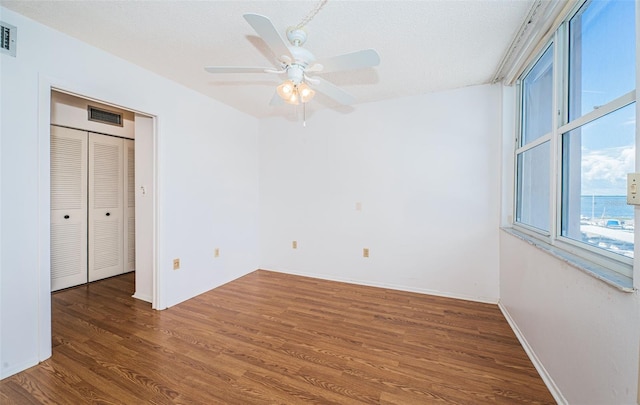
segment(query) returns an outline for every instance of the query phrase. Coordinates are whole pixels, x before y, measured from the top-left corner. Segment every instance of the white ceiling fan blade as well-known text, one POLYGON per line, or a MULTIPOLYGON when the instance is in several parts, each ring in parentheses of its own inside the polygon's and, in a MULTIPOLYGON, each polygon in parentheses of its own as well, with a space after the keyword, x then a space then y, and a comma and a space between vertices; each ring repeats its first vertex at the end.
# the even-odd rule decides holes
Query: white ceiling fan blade
POLYGON ((344 105, 350 105, 356 102, 355 97, 328 81, 319 77, 309 78, 308 82, 313 85, 313 89, 319 92, 344 105))
POLYGON ((323 66, 322 73, 340 71, 351 70, 377 66, 380 62, 380 56, 374 49, 367 49, 324 59, 318 60, 316 64, 320 64, 323 66))
POLYGON ((265 67, 255 67, 233 66, 208 66, 204 68, 207 72, 212 73, 271 73, 273 70, 273 68, 265 67))
POLYGON ((258 35, 262 38, 275 54, 276 57, 279 58, 284 55, 292 59, 293 58, 286 43, 282 38, 270 20, 270 19, 264 16, 256 14, 244 14, 245 19, 254 29, 258 35))

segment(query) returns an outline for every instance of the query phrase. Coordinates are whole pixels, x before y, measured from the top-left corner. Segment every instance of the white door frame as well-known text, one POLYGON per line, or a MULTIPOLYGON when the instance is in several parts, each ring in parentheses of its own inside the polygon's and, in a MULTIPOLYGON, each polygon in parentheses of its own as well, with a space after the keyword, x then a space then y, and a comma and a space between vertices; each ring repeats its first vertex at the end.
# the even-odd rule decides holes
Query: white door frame
POLYGON ((166 309, 162 298, 161 275, 157 268, 159 250, 158 245, 159 224, 158 217, 158 140, 157 136, 156 115, 140 111, 133 106, 120 105, 116 100, 111 99, 114 94, 105 94, 108 89, 90 84, 70 83, 40 74, 38 84, 38 134, 37 138, 38 158, 38 252, 38 325, 39 329, 38 338, 38 352, 39 362, 51 357, 52 351, 51 312, 50 221, 50 156, 51 90, 57 90, 76 95, 82 98, 94 100, 113 105, 151 117, 154 123, 152 132, 146 136, 152 136, 152 149, 147 152, 151 154, 153 181, 152 192, 150 196, 153 200, 153 224, 151 232, 153 241, 153 286, 152 309, 166 309))

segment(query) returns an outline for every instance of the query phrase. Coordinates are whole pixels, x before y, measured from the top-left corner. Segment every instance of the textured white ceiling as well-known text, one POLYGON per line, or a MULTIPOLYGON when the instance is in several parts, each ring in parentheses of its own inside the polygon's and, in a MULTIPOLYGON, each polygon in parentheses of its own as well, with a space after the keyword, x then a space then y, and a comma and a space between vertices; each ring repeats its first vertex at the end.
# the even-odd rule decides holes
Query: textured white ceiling
MULTIPOLYGON (((207 65, 271 66, 270 52, 242 16, 246 12, 268 16, 284 38, 286 28, 297 24, 319 3, 315 0, 279 1, 16 1, 0 0, 1 5, 184 85, 256 117, 290 114, 294 107, 286 105, 275 107, 268 105, 276 86, 282 80, 278 75, 260 74, 211 75, 202 69, 207 65)), ((376 48, 382 59, 378 67, 349 72, 326 74, 322 76, 354 95, 359 103, 375 101, 490 82, 511 42, 526 18, 534 0, 436 0, 414 1, 352 1, 330 0, 306 27, 308 39, 305 45, 318 59, 368 48, 376 48)), ((358 106, 343 108, 320 95, 307 105, 307 115, 320 108, 330 107, 346 112, 358 106)))

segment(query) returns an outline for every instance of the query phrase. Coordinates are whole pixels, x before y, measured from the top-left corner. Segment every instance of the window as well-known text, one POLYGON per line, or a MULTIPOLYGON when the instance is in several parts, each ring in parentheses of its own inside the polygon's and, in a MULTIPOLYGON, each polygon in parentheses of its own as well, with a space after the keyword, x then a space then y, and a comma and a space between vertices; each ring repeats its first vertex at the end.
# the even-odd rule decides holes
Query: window
POLYGON ((526 145, 542 136, 551 134, 552 127, 553 105, 553 45, 550 45, 523 80, 523 111, 522 146, 526 145))
POLYGON ((516 209, 516 221, 543 231, 549 231, 550 179, 549 173, 551 152, 550 146, 553 112, 553 46, 549 46, 524 79, 522 85, 522 123, 520 131, 520 147, 517 152, 517 189, 519 197, 516 209))
POLYGON ((633 246, 634 213, 633 206, 626 205, 626 174, 635 171, 635 125, 629 125, 635 122, 635 105, 631 104, 568 132, 562 134, 562 213, 561 236, 585 243, 628 257, 633 257, 633 246))
POLYGON ((569 95, 568 106, 569 114, 568 121, 570 122, 598 108, 635 89, 635 16, 634 1, 630 0, 588 1, 569 22, 569 95))
POLYGON ((626 204, 626 173, 635 172, 636 108, 635 0, 585 1, 556 32, 551 43, 519 79, 520 124, 516 155, 515 226, 554 245, 591 257, 602 257, 612 270, 630 277, 634 246, 634 208, 626 204))

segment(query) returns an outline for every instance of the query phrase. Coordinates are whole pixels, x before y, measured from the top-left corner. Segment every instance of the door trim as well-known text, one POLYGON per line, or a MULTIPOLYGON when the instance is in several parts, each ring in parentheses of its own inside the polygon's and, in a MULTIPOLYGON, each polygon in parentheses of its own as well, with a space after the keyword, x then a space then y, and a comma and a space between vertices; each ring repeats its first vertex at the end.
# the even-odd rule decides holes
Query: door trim
POLYGON ((153 131, 150 133, 152 148, 147 152, 151 154, 153 185, 153 191, 150 196, 153 200, 153 225, 151 231, 153 242, 153 297, 152 308, 157 309, 166 309, 163 297, 161 274, 157 268, 159 250, 158 246, 159 234, 158 213, 159 209, 158 198, 159 194, 158 185, 158 139, 157 134, 156 115, 144 112, 132 105, 124 106, 113 99, 114 95, 108 92, 109 88, 101 87, 96 83, 71 83, 45 75, 39 73, 38 80, 38 112, 37 133, 38 165, 38 210, 37 214, 38 228, 38 267, 37 272, 38 316, 38 361, 42 361, 50 357, 52 353, 51 311, 50 220, 50 156, 51 90, 65 92, 83 98, 92 100, 126 109, 153 119, 153 131))

